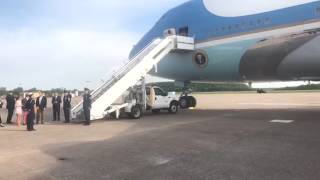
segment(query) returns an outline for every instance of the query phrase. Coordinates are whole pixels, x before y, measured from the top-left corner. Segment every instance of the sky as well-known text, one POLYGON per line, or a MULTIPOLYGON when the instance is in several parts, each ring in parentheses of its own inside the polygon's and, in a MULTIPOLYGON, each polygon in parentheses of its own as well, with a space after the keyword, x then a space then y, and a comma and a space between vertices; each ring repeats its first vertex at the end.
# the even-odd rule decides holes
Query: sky
MULTIPOLYGON (((41 89, 62 88, 72 89, 76 88, 81 89, 85 87, 93 88, 106 79, 119 67, 125 63, 132 47, 155 23, 166 11, 188 0, 162 0, 158 1, 146 0, 123 1, 107 0, 1 0, 0 13, 0 70, 1 76, 0 87, 14 88, 19 86, 25 89, 36 87, 41 89)), ((280 1, 282 5, 314 0, 269 0, 270 4, 276 4, 280 1)), ((214 2, 215 9, 224 9, 226 4, 219 0, 205 0, 205 2, 214 2)), ((242 5, 244 1, 228 0, 228 7, 248 7, 242 5), (229 6, 231 1, 234 6, 229 6)), ((245 2, 256 3, 255 8, 262 2, 254 0, 247 0, 245 2)), ((245 13, 247 9, 237 8, 240 13, 245 13)), ((258 86, 274 86, 269 83, 265 83, 258 86)), ((284 82, 279 86, 287 86, 284 82)))
POLYGON ((105 80, 107 76, 127 61, 128 54, 134 45, 155 23, 167 10, 186 1, 187 0, 163 0, 159 1, 141 0, 130 1, 98 0, 2 0, 0 8, 0 62, 1 78, 0 87, 14 88, 20 86, 26 89, 34 87, 45 89, 58 88, 62 87, 70 89, 96 86, 99 81, 105 80))

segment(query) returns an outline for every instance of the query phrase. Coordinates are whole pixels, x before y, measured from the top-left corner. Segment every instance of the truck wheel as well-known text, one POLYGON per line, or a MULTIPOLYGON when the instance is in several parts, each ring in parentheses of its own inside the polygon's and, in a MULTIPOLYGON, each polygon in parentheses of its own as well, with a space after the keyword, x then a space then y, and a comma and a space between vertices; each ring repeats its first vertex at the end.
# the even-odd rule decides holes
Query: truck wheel
POLYGON ((156 114, 160 113, 161 110, 159 109, 152 109, 152 113, 156 114))
POLYGON ((190 107, 189 105, 189 101, 187 96, 184 96, 180 98, 179 102, 180 106, 182 109, 186 109, 190 107))
POLYGON ((133 106, 131 110, 130 117, 133 119, 139 119, 141 117, 142 113, 142 111, 140 107, 138 106, 133 106))
POLYGON ((190 104, 189 103, 190 107, 196 107, 197 103, 196 99, 192 96, 188 96, 188 100, 190 104))
POLYGON ((170 113, 174 114, 178 113, 179 107, 179 106, 178 102, 173 102, 170 104, 169 111, 170 113))

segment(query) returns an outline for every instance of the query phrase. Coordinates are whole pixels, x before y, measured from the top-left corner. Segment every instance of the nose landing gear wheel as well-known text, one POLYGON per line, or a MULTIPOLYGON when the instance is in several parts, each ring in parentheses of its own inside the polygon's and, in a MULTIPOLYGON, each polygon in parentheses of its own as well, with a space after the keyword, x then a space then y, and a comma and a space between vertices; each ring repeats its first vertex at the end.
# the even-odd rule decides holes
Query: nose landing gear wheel
POLYGON ((185 96, 181 97, 179 101, 180 105, 180 106, 182 109, 186 109, 192 107, 196 107, 197 103, 196 99, 192 96, 185 96))
POLYGON ((192 108, 196 107, 197 103, 196 99, 192 96, 188 96, 189 106, 190 107, 194 107, 192 108))

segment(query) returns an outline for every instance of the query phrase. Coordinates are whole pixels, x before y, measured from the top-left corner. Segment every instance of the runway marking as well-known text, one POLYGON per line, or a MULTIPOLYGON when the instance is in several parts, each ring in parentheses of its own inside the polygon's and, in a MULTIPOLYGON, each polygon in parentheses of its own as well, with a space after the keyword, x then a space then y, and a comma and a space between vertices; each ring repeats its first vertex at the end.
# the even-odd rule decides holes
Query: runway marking
POLYGON ((159 157, 152 157, 148 160, 151 162, 155 165, 158 166, 166 164, 172 161, 174 159, 169 158, 159 157))
POLYGON ((282 123, 287 124, 292 123, 295 121, 293 120, 272 120, 269 122, 274 123, 282 123))

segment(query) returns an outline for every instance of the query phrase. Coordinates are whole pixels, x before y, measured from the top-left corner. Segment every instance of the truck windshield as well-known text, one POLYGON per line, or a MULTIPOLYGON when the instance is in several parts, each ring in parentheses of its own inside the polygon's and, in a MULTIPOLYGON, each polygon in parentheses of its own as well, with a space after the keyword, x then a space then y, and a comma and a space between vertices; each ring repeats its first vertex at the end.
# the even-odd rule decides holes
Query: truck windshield
POLYGON ((166 93, 162 90, 162 89, 158 88, 153 89, 155 90, 155 95, 160 96, 165 96, 166 93))

